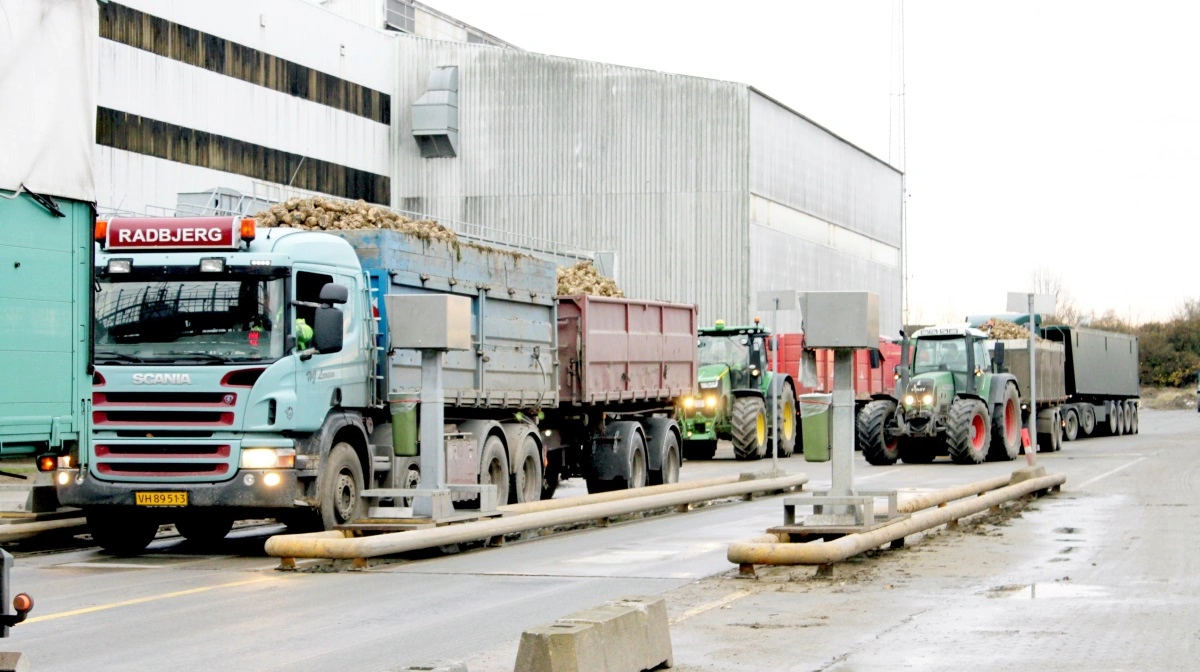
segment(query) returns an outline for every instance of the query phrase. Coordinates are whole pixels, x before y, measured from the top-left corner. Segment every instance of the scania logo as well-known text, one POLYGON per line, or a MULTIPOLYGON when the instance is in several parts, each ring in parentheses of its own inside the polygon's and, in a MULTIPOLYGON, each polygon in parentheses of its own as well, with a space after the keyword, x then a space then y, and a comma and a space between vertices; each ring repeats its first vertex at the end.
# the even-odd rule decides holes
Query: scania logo
POLYGON ((225 394, 223 397, 223 403, 226 405, 233 405, 236 399, 235 395, 231 394, 225 394))
POLYGON ((191 385, 190 375, 186 373, 172 373, 168 374, 156 373, 151 374, 133 374, 131 383, 137 385, 191 385))

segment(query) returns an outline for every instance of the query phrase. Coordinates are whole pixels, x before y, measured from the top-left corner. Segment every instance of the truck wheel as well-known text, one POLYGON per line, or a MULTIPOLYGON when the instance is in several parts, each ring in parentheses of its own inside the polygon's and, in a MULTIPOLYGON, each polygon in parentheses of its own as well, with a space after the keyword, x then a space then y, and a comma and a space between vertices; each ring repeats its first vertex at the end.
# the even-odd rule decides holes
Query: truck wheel
POLYGON ((1131 419, 1131 434, 1139 434, 1139 407, 1137 401, 1130 401, 1129 412, 1131 419))
POLYGON ((1128 400, 1122 403, 1123 418, 1124 424, 1122 433, 1127 435, 1133 433, 1133 418, 1132 405, 1128 400))
POLYGON ((543 465, 541 452, 536 440, 532 434, 526 434, 523 440, 519 451, 515 453, 516 468, 512 476, 513 482, 510 491, 510 503, 520 503, 536 501, 540 498, 543 484, 543 465))
POLYGON ((734 401, 732 416, 732 440, 735 458, 739 460, 758 460, 765 456, 767 440, 767 425, 765 404, 762 398, 754 396, 739 397, 734 401))
POLYGON ((322 525, 325 530, 332 530, 335 526, 346 524, 365 516, 365 505, 361 497, 364 482, 361 465, 352 446, 344 441, 332 446, 320 483, 320 504, 319 508, 322 525))
POLYGON ((986 406, 978 399, 960 398, 952 403, 946 425, 946 436, 947 450, 953 462, 960 464, 977 464, 983 462, 989 451, 990 441, 989 420, 986 406))
POLYGON ((201 545, 211 545, 223 540, 231 530, 234 522, 232 515, 216 515, 206 512, 200 512, 182 517, 175 521, 175 526, 179 533, 189 541, 201 545))
POLYGON ((906 438, 897 438, 897 448, 900 459, 907 464, 928 464, 933 462, 936 456, 934 448, 930 440, 926 439, 906 438))
POLYGON ((479 480, 479 485, 495 485, 497 490, 497 503, 502 504, 509 501, 509 465, 502 440, 494 435, 489 435, 485 441, 481 453, 479 480))
POLYGON ((85 512, 88 529, 95 543, 112 555, 123 556, 135 555, 141 553, 155 537, 159 526, 157 521, 139 512, 119 509, 115 511, 89 510, 85 512))
POLYGON ((669 484, 678 482, 681 462, 678 440, 673 432, 668 432, 663 454, 661 469, 649 471, 649 484, 654 485, 669 484))
POLYGON ((616 422, 609 426, 611 431, 622 437, 622 441, 628 442, 623 450, 627 457, 628 461, 625 466, 625 476, 617 476, 611 479, 588 478, 587 485, 589 494, 608 492, 625 488, 629 489, 645 487, 648 479, 648 470, 645 444, 641 433, 635 430, 636 422, 623 423, 629 426, 622 431, 615 429, 616 422))
POLYGON ((1079 433, 1079 423, 1078 416, 1075 410, 1069 409, 1063 414, 1063 440, 1069 442, 1075 441, 1079 433))
MULTIPOLYGON (((795 390, 790 382, 786 382, 782 385, 778 403, 779 415, 779 425, 778 432, 780 447, 778 456, 784 458, 789 457, 794 453, 797 435, 795 390)), ((774 448, 772 443, 768 454, 773 454, 774 448)), ((774 437, 774 431, 770 435, 774 437)), ((770 413, 769 407, 766 412, 770 413)))
POLYGON ((1124 423, 1122 408, 1121 404, 1117 403, 1112 403, 1110 409, 1108 426, 1109 434, 1113 436, 1118 436, 1122 434, 1124 423))
POLYGON ((992 418, 992 429, 991 444, 987 459, 994 461, 1010 461, 1016 458, 1020 452, 1021 446, 1021 412, 1018 393, 1014 384, 1008 382, 1003 399, 992 418))
POLYGON ((1096 428, 1096 422, 1094 409, 1089 404, 1082 409, 1079 428, 1084 437, 1091 436, 1096 428))
POLYGON ((1061 451, 1063 446, 1063 427, 1060 414, 1056 411, 1054 415, 1054 421, 1052 425, 1052 430, 1051 435, 1053 450, 1055 452, 1061 451))
POLYGON ((856 443, 868 463, 879 466, 893 465, 900 457, 900 440, 895 434, 895 404, 889 401, 877 400, 867 404, 856 418, 856 443))
POLYGON ((684 459, 703 461, 708 460, 712 460, 718 447, 718 443, 715 439, 710 441, 684 441, 682 450, 684 459))

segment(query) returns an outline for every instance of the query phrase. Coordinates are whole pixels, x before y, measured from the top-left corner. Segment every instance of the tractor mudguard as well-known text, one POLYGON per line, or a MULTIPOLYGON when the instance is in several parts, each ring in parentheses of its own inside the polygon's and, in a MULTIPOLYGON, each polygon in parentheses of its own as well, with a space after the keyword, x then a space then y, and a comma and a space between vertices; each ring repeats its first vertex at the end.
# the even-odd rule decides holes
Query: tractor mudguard
POLYGON ((989 411, 993 409, 999 404, 1003 402, 1007 385, 1010 381, 1017 387, 1018 395, 1020 394, 1019 386, 1014 375, 1005 373, 1000 373, 996 374, 992 374, 992 380, 989 395, 990 399, 986 401, 989 411))
POLYGON ((734 398, 751 397, 765 398, 765 396, 761 390, 753 389, 736 389, 731 392, 734 398))

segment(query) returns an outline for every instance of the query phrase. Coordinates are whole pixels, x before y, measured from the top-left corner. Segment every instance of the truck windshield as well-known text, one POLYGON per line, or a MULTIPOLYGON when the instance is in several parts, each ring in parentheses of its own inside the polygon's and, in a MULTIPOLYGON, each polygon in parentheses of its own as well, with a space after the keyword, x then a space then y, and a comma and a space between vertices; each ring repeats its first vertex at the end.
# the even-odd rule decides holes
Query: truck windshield
POLYGON ((961 373, 967 373, 967 359, 965 338, 961 337, 942 339, 921 338, 915 342, 913 372, 917 374, 940 370, 961 373))
POLYGON ((700 365, 725 364, 735 369, 746 368, 749 363, 749 350, 748 337, 744 335, 731 334, 722 336, 706 335, 700 336, 698 344, 698 356, 700 365))
POLYGON ((167 280, 113 277, 97 278, 94 329, 95 357, 98 362, 212 363, 274 360, 283 356, 287 332, 284 312, 286 308, 284 279, 259 276, 232 277, 224 275, 219 278, 192 277, 167 280))

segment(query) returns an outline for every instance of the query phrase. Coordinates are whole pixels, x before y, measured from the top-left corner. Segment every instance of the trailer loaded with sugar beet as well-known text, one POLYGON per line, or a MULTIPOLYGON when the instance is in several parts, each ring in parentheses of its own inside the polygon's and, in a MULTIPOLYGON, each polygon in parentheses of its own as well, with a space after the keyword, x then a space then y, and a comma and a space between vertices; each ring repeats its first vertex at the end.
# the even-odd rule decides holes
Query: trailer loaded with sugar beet
POLYGON ((471 350, 446 352, 443 361, 447 483, 496 485, 501 503, 551 497, 561 478, 584 476, 591 492, 678 480, 681 436, 672 415, 675 399, 693 391, 696 371, 695 306, 593 296, 556 296, 556 265, 547 261, 461 242, 441 227, 381 217, 352 231, 318 220, 312 230, 256 226, 251 218, 114 219, 100 224, 95 279, 95 374, 91 440, 58 476, 60 500, 83 509, 96 541, 113 552, 132 553, 145 548, 161 523, 173 523, 186 538, 210 540, 225 536, 235 519, 275 517, 297 528, 333 528, 363 518, 365 488, 412 488, 420 483, 422 448, 418 442, 421 352, 390 347, 386 295, 449 294, 470 297, 471 350))

